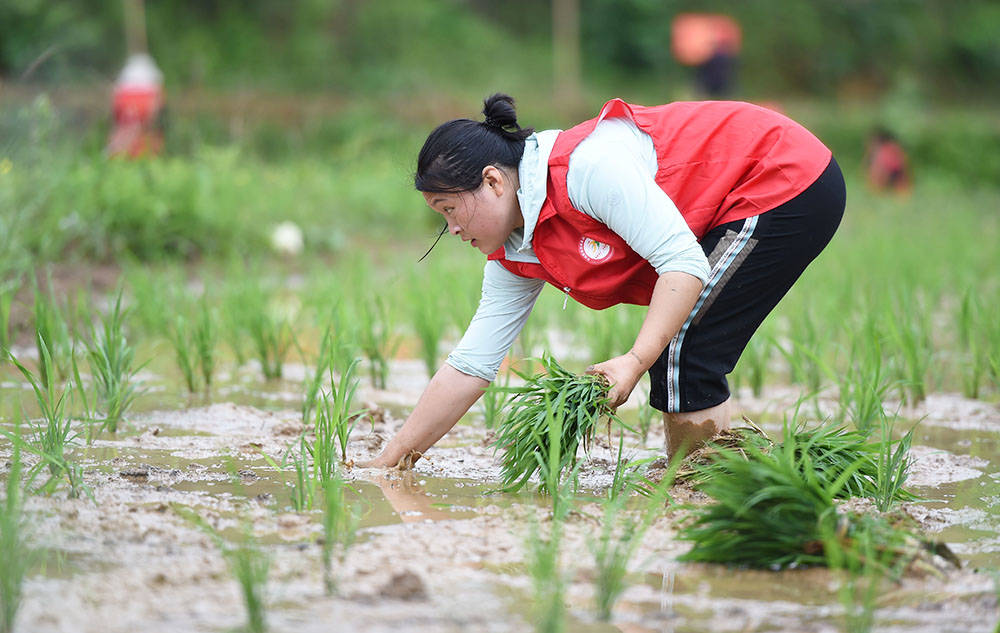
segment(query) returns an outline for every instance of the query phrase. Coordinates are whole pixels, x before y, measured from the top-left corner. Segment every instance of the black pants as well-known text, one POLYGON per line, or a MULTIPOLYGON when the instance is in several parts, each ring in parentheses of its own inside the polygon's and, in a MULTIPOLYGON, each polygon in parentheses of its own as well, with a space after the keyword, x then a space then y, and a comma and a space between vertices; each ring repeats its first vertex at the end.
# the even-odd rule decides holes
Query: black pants
POLYGON ((700 241, 711 266, 710 278, 686 322, 649 371, 652 383, 650 402, 653 407, 665 412, 685 412, 702 410, 723 403, 730 395, 727 379, 753 334, 810 263, 828 243, 839 225, 845 208, 846 193, 842 172, 834 159, 816 181, 792 200, 757 216, 721 225, 712 229, 700 241))

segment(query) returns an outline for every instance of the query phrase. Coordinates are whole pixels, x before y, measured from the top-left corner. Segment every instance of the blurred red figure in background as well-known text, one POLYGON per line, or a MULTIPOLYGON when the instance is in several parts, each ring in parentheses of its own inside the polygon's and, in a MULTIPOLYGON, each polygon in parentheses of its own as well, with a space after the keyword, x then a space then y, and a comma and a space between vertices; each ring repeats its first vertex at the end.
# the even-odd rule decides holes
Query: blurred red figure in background
POLYGON ((163 142, 162 119, 163 101, 162 74, 150 56, 144 53, 130 56, 115 85, 113 96, 113 126, 108 138, 107 151, 109 156, 125 156, 131 158, 158 154, 162 148, 163 142))
POLYGON ((734 92, 738 57, 742 40, 742 33, 739 24, 729 16, 721 14, 693 13, 680 13, 673 19, 671 26, 671 49, 675 58, 683 65, 696 67, 696 87, 702 98, 716 99, 727 98, 734 92))
POLYGON ((909 191, 911 184, 908 162, 906 154, 902 147, 892 133, 883 128, 878 128, 873 133, 867 150, 866 159, 868 181, 871 187, 876 190, 902 192, 909 191))

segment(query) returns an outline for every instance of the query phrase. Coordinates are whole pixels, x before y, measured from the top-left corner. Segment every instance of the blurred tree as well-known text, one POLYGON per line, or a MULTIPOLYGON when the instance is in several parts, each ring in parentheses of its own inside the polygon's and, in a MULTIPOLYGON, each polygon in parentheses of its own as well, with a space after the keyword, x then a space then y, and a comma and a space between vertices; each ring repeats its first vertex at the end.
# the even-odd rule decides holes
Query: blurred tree
POLYGON ((581 96, 580 40, 580 13, 579 0, 552 0, 553 48, 553 69, 555 80, 555 94, 557 102, 573 108, 579 101, 581 96))

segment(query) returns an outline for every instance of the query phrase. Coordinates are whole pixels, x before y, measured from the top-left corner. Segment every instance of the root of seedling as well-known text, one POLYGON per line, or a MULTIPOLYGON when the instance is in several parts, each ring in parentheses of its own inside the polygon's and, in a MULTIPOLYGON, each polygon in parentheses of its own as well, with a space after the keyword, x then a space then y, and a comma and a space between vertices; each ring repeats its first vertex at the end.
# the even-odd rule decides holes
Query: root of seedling
POLYGON ((711 463, 713 455, 723 450, 735 451, 747 459, 745 446, 773 446, 773 442, 767 437, 766 433, 744 415, 743 420, 749 425, 721 431, 703 445, 685 457, 676 474, 675 479, 676 483, 683 483, 691 479, 698 471, 699 466, 705 466, 711 463))

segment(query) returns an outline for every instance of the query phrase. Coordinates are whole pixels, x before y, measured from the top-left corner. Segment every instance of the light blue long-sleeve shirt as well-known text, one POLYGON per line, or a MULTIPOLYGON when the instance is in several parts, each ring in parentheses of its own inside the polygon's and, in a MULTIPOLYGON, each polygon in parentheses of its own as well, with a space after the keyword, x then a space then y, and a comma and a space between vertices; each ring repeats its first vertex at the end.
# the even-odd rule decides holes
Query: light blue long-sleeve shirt
MULTIPOLYGON (((657 167, 656 154, 651 137, 626 118, 610 118, 602 121, 571 153, 567 172, 567 190, 573 207, 608 226, 660 274, 667 272, 686 272, 706 282, 709 271, 707 260, 695 237, 672 201, 654 182, 657 167)), ((463 337, 446 362, 458 371, 491 381, 495 378, 504 357, 524 325, 545 281, 521 277, 507 270, 496 260, 485 264, 480 304, 463 337)), ((532 236, 547 192, 548 158, 560 130, 547 130, 528 136, 518 171, 520 189, 516 192, 525 224, 510 235, 504 245, 506 258, 515 261, 539 263, 531 247, 532 236)))

